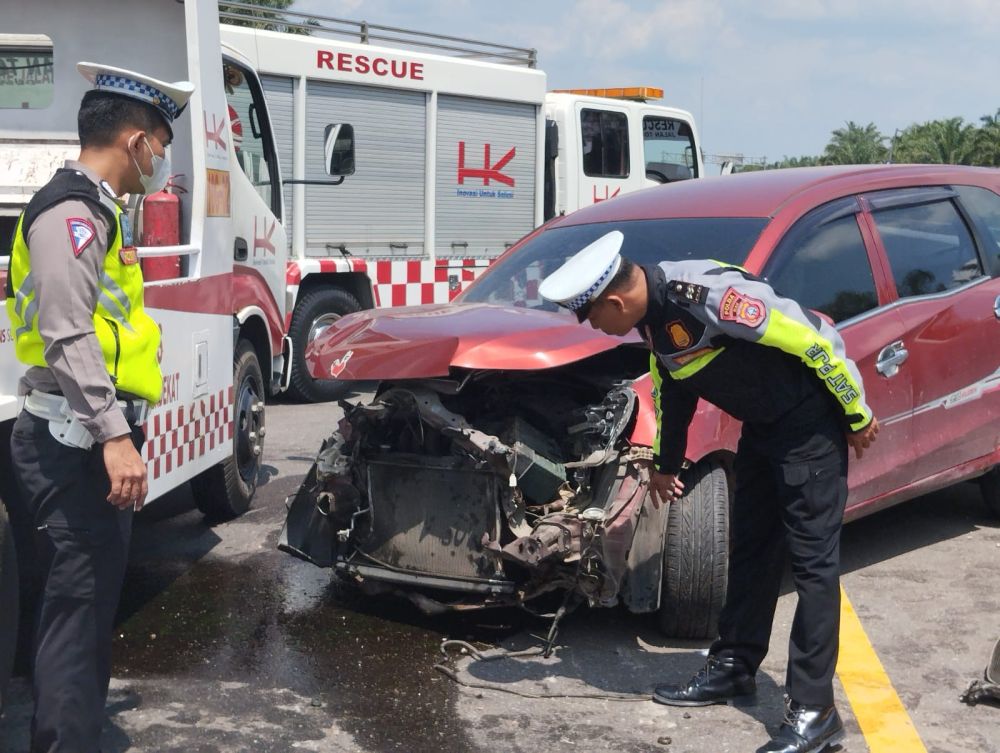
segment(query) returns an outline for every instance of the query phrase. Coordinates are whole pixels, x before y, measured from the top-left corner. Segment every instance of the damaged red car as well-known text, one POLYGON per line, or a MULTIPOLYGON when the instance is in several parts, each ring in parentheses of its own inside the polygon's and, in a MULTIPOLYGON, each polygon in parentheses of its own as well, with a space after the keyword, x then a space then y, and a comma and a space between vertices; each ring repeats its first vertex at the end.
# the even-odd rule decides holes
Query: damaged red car
POLYGON ((343 404, 344 416, 319 452, 316 464, 291 502, 280 547, 370 589, 399 592, 429 611, 510 605, 525 606, 553 591, 594 606, 621 603, 635 613, 657 612, 664 631, 679 637, 713 637, 726 585, 731 468, 740 424, 703 401, 690 428, 683 499, 658 510, 646 503, 649 459, 655 431, 647 349, 637 337, 607 337, 537 296, 538 283, 576 251, 614 228, 625 234, 623 253, 642 265, 670 259, 709 258, 744 265, 785 294, 835 321, 865 381, 867 397, 883 429, 876 445, 850 467, 847 520, 959 481, 978 478, 989 507, 1000 513, 1000 423, 1000 352, 993 346, 1000 334, 1000 175, 996 170, 939 166, 866 166, 769 171, 670 184, 625 196, 553 220, 514 246, 450 305, 365 311, 342 318, 317 340, 307 355, 314 376, 379 382, 373 399, 343 404))

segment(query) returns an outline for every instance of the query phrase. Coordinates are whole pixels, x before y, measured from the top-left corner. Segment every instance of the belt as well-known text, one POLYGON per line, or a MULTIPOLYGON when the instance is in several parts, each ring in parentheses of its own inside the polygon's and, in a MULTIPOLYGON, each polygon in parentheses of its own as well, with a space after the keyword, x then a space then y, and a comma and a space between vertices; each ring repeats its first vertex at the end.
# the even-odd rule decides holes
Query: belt
MULTIPOLYGON (((88 449, 95 443, 92 435, 75 416, 71 410, 65 397, 33 390, 24 398, 24 409, 31 414, 48 421, 50 432, 61 444, 82 449, 88 449)), ((117 400, 116 405, 122 409, 126 419, 131 425, 141 425, 149 415, 149 402, 140 398, 132 400, 117 400)))

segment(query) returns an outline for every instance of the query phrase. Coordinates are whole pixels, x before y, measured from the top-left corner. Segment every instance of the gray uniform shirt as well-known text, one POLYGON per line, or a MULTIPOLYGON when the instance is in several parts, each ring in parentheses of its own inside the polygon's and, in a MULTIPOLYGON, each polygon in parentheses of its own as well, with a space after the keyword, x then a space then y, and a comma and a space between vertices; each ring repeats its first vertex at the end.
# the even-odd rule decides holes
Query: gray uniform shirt
MULTIPOLYGON (((19 394, 23 395, 33 390, 50 393, 60 392, 65 396, 72 411, 99 443, 129 433, 129 427, 122 410, 116 403, 115 389, 107 369, 93 323, 98 297, 98 284, 108 247, 109 223, 105 215, 87 202, 71 199, 48 208, 35 219, 26 238, 38 306, 38 327, 44 346, 44 356, 48 367, 30 367, 19 382, 19 394), (77 255, 69 227, 69 219, 88 220, 97 231, 92 241, 77 255)), ((64 167, 80 172, 101 188, 99 175, 77 161, 68 160, 64 167)))

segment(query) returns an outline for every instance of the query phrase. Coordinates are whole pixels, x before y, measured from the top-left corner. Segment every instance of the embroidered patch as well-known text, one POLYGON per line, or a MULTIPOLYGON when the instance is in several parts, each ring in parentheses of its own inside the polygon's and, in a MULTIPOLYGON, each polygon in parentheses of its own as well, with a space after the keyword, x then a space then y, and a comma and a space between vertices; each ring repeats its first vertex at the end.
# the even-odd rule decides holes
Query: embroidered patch
POLYGON ((688 347, 692 344, 692 337, 689 331, 681 321, 676 320, 666 324, 666 330, 673 345, 679 349, 684 349, 688 347))
POLYGON ((89 220, 82 218, 69 218, 66 220, 69 233, 71 245, 75 257, 79 257, 82 253, 96 237, 96 230, 93 224, 89 220))
POLYGON ((731 287, 724 294, 719 310, 719 318, 724 321, 734 321, 752 328, 759 326, 766 314, 766 309, 762 301, 743 294, 731 287))
POLYGON ((122 247, 119 252, 119 256, 120 260, 123 265, 133 265, 139 262, 139 259, 136 247, 122 247))
POLYGON ((693 302, 705 304, 708 296, 708 289, 706 286, 675 280, 671 280, 667 282, 667 290, 684 299, 693 302))
POLYGON ((344 370, 353 354, 353 350, 348 350, 341 358, 334 361, 330 369, 330 373, 332 377, 338 377, 344 370))

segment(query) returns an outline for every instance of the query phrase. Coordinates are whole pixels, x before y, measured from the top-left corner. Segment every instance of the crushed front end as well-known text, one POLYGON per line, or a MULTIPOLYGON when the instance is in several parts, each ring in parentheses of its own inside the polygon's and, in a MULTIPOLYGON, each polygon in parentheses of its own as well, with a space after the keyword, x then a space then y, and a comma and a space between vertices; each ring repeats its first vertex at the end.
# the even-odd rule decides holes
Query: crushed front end
POLYGON ((290 503, 281 548, 371 589, 401 592, 427 610, 524 604, 550 591, 570 592, 593 604, 612 605, 622 597, 634 612, 657 608, 663 520, 643 505, 648 477, 649 448, 631 447, 627 440, 636 412, 636 395, 627 381, 614 381, 612 368, 602 373, 599 358, 588 369, 580 365, 537 372, 468 371, 449 379, 410 380, 383 384, 371 403, 342 403, 344 417, 321 449, 315 465, 290 503), (645 543, 635 541, 637 530, 646 527, 645 543))

